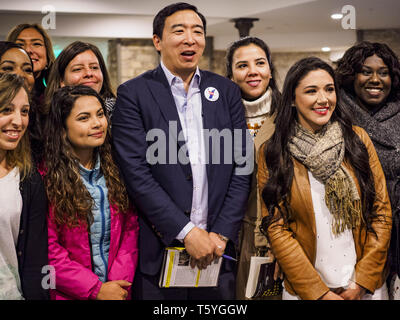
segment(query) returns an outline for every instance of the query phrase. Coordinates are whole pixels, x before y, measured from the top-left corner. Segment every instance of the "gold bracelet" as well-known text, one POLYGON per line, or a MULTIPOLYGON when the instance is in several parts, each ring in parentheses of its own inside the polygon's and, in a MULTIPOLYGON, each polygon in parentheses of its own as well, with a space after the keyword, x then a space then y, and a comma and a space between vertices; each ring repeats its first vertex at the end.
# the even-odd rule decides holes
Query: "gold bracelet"
POLYGON ((227 243, 229 240, 229 238, 221 234, 218 234, 219 238, 223 241, 227 243))

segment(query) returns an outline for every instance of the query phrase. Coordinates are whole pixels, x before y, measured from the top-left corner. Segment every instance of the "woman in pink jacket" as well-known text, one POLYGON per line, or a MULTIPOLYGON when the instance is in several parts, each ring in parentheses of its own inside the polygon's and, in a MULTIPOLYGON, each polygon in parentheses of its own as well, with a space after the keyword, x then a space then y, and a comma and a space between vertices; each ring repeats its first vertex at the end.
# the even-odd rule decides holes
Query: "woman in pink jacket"
POLYGON ((130 297, 130 287, 133 280, 138 258, 138 228, 137 215, 130 205, 125 187, 118 169, 112 158, 108 123, 102 98, 89 86, 78 86, 60 88, 53 97, 45 131, 45 160, 44 181, 50 204, 48 223, 49 262, 55 269, 55 286, 51 292, 51 298, 60 300, 69 299, 124 300, 130 297))

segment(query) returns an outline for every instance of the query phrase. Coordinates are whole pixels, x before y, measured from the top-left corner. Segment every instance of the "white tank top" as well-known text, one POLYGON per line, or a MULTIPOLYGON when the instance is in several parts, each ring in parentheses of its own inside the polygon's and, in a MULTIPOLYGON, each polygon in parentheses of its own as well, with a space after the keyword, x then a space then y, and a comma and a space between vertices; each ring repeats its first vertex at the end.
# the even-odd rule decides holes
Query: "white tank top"
POLYGON ((16 167, 5 176, 0 179, 0 300, 23 300, 19 275, 18 270, 18 261, 16 251, 20 224, 20 220, 22 209, 22 198, 19 188, 20 178, 19 169, 16 167))

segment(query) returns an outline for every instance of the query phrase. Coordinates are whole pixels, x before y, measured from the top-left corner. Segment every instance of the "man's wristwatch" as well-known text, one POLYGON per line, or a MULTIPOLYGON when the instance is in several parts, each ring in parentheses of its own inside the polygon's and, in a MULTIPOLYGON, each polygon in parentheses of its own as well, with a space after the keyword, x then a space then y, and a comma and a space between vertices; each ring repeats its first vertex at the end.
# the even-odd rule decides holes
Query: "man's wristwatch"
POLYGON ((223 241, 227 243, 229 240, 229 238, 221 234, 218 234, 219 238, 223 241))

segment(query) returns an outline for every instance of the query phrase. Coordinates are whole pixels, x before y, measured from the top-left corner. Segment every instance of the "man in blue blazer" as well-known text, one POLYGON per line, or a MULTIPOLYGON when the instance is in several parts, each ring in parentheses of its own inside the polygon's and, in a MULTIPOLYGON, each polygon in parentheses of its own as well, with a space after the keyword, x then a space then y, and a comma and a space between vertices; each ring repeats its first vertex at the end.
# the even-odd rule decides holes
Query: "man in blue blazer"
POLYGON ((132 291, 134 299, 234 299, 235 285, 235 262, 226 260, 222 263, 218 285, 214 288, 159 288, 158 284, 165 246, 184 246, 191 257, 191 265, 203 269, 224 253, 236 257, 235 247, 249 192, 252 167, 252 142, 248 135, 239 88, 230 80, 210 72, 199 70, 198 63, 205 46, 206 19, 194 6, 184 3, 177 3, 166 7, 157 14, 153 22, 153 42, 161 57, 160 66, 122 84, 118 89, 117 100, 112 119, 112 133, 116 159, 124 177, 129 195, 138 209, 140 225, 139 248, 139 266, 135 276, 132 291))

